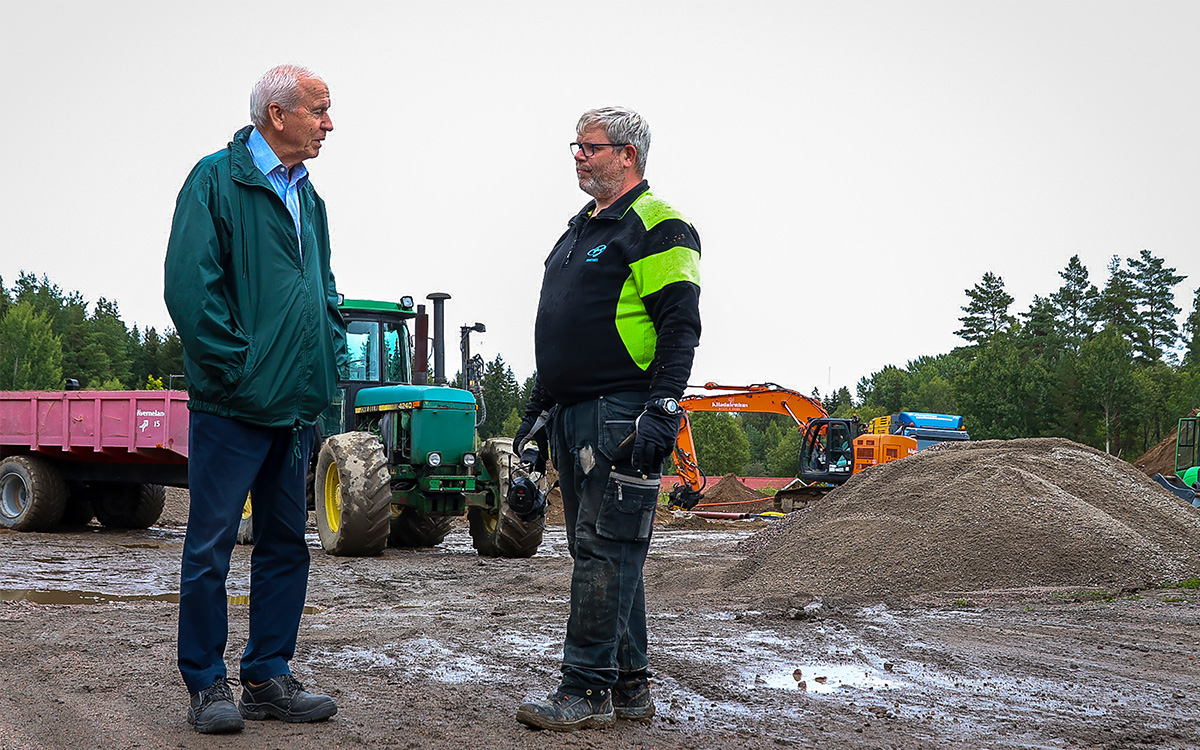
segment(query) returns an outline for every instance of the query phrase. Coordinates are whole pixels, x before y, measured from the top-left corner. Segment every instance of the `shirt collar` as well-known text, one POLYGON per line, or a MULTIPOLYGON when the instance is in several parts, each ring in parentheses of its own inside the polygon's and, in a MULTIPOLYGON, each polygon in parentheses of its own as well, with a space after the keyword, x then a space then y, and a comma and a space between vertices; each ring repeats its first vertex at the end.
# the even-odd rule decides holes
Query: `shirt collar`
POLYGON ((280 174, 292 184, 296 184, 302 181, 307 175, 307 169, 303 163, 298 164, 289 175, 286 168, 255 126, 247 138, 246 144, 255 165, 263 174, 268 176, 280 169, 280 174))
POLYGON ((597 214, 593 212, 596 204, 594 200, 588 203, 579 214, 583 216, 594 216, 604 218, 621 218, 641 195, 649 190, 648 180, 643 179, 640 183, 624 193, 611 205, 597 214))

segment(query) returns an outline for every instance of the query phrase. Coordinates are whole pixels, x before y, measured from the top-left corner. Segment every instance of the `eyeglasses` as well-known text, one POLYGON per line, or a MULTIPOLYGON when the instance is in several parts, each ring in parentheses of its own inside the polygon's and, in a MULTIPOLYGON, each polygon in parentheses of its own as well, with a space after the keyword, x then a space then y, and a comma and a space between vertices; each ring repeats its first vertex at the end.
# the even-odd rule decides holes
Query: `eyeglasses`
POLYGON ((585 158, 590 158, 594 156, 595 152, 598 147, 610 147, 614 148, 627 146, 629 143, 582 143, 574 142, 570 144, 573 155, 577 156, 582 151, 585 158))

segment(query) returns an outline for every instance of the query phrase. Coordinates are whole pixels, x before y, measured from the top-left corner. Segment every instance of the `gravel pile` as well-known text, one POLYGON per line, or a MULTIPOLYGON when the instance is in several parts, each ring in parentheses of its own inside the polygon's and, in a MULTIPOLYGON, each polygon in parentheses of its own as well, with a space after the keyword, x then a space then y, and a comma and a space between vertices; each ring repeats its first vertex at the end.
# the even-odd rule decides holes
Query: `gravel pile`
POLYGON ((1081 587, 1111 590, 1138 588, 1200 576, 1200 511, 1181 502, 1125 462, 1069 440, 1043 438, 951 444, 863 472, 810 508, 794 514, 741 543, 746 557, 723 573, 723 584, 746 590, 781 593, 885 596, 934 591, 970 591, 1040 587, 1081 587))

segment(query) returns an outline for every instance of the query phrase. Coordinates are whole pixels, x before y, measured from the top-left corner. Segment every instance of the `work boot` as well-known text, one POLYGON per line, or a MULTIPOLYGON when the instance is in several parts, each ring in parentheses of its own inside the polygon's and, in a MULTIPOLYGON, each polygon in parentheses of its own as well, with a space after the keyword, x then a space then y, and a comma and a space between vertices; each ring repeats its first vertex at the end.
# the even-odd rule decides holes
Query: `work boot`
POLYGON ((650 693, 650 686, 648 681, 641 681, 623 687, 619 685, 614 687, 612 694, 615 719, 647 720, 655 715, 655 705, 650 693))
POLYGON ((197 732, 209 734, 240 732, 244 726, 243 719, 234 703, 229 681, 224 677, 218 677, 211 686, 191 695, 187 718, 188 723, 192 725, 197 732))
POLYGON ((543 700, 522 703, 517 711, 516 720, 531 727, 561 731, 572 731, 588 728, 609 728, 615 724, 614 708, 609 690, 586 690, 582 696, 568 694, 559 689, 543 700))
POLYGON ((337 713, 336 703, 329 696, 313 694, 305 691, 300 683, 291 674, 283 674, 258 685, 243 680, 243 690, 238 706, 241 716, 250 720, 261 720, 273 717, 290 723, 322 721, 337 713))

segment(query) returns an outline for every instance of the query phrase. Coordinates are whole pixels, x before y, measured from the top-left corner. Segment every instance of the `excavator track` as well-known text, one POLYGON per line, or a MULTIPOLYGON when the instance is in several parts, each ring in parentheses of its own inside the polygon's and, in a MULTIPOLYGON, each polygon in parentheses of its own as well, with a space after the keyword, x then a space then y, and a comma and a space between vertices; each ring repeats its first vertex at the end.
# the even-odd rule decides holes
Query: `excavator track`
POLYGON ((835 487, 826 485, 809 485, 781 489, 775 494, 774 505, 776 510, 785 513, 801 510, 820 500, 835 487))

